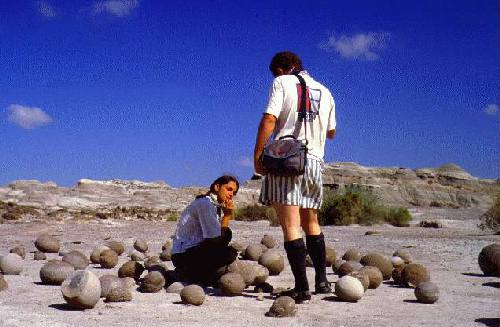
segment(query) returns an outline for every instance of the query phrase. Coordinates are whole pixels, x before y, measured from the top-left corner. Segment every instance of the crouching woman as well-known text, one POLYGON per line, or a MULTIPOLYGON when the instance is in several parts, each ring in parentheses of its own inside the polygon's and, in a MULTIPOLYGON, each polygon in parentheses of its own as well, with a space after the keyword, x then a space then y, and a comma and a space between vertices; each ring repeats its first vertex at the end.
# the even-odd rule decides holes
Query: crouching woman
POLYGON ((172 248, 172 261, 176 269, 176 273, 180 280, 205 286, 216 285, 221 270, 236 259, 237 253, 235 249, 229 246, 233 234, 229 226, 229 222, 233 217, 235 207, 233 199, 240 187, 236 177, 225 175, 218 178, 211 184, 209 192, 204 195, 197 196, 195 200, 186 207, 178 221, 172 248))

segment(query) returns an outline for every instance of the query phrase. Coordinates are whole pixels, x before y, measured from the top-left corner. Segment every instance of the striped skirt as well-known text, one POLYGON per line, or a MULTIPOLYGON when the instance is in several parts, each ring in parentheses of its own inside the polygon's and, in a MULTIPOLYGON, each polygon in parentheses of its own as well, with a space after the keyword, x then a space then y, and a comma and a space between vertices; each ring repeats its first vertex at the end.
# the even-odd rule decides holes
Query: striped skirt
POLYGON ((303 175, 295 176, 277 176, 270 174, 266 175, 263 180, 260 195, 259 202, 265 205, 271 205, 274 201, 281 204, 298 206, 302 208, 320 209, 323 197, 322 176, 322 161, 308 157, 305 171, 303 175))

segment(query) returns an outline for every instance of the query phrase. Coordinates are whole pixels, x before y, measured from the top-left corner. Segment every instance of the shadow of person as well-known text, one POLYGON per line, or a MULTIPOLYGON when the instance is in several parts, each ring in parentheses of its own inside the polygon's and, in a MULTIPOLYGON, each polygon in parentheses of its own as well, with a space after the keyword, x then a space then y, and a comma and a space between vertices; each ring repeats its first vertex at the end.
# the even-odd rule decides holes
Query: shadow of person
POLYGON ((496 288, 500 288, 500 282, 486 282, 481 285, 483 286, 487 286, 496 288))
POLYGON ((480 318, 473 320, 476 322, 481 323, 489 327, 498 327, 500 322, 499 319, 500 318, 480 318))

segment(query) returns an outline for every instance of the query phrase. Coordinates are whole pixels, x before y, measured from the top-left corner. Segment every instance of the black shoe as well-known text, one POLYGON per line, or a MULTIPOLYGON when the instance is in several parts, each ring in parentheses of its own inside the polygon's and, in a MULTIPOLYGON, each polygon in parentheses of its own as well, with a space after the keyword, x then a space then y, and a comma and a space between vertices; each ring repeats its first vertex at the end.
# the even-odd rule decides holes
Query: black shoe
POLYGON ((331 285, 332 284, 327 281, 325 281, 320 283, 315 286, 315 293, 318 294, 328 294, 332 292, 331 285))
POLYGON ((311 295, 310 291, 295 291, 295 289, 289 289, 291 290, 286 290, 277 294, 278 298, 280 296, 288 296, 295 300, 295 303, 298 304, 307 303, 310 299, 311 301, 311 295))

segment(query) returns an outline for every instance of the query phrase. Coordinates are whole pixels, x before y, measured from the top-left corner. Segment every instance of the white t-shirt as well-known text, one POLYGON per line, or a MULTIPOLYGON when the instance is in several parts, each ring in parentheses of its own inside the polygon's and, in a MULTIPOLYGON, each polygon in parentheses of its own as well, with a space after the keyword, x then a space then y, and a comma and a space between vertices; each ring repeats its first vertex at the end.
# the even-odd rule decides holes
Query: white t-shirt
MULTIPOLYGON (((303 119, 299 119, 299 115, 300 103, 299 96, 302 92, 300 83, 297 77, 293 75, 283 75, 274 79, 273 83, 270 90, 269 101, 265 113, 274 115, 277 119, 276 127, 273 133, 273 139, 276 140, 285 135, 294 135, 297 139, 305 142, 305 128, 303 119)), ((305 115, 307 128, 308 154, 312 155, 318 159, 322 160, 324 156, 324 149, 327 132, 336 128, 335 111, 335 105, 334 100, 329 90, 324 86, 313 79, 306 71, 302 71, 300 74, 305 80, 308 92, 308 100, 306 106, 307 110, 307 114, 305 115)))

